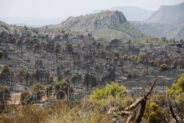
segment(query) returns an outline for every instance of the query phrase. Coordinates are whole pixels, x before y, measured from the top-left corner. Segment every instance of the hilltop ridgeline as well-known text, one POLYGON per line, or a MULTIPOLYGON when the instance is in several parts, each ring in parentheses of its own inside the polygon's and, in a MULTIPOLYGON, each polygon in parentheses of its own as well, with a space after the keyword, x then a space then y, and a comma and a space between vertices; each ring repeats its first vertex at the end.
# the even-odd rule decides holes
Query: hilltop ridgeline
POLYGON ((96 39, 105 39, 110 41, 111 40, 116 38, 119 39, 127 40, 128 39, 142 39, 147 37, 146 35, 134 28, 134 26, 129 23, 124 15, 119 11, 102 11, 99 13, 91 14, 83 16, 75 17, 71 17, 69 18, 65 21, 60 24, 55 26, 55 27, 64 29, 65 30, 69 30, 73 32, 79 32, 83 34, 91 33, 96 39))

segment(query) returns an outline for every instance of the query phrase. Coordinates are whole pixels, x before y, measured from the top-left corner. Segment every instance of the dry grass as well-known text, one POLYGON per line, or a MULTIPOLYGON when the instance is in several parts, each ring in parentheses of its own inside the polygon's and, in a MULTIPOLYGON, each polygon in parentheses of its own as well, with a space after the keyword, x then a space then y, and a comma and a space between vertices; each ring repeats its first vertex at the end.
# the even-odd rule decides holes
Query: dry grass
POLYGON ((56 103, 51 103, 47 108, 43 108, 41 109, 37 107, 34 105, 30 105, 15 107, 8 107, 8 114, 4 114, 1 116, 2 120, 1 122, 4 123, 87 123, 85 122, 92 123, 96 122, 103 123, 109 123, 106 121, 109 121, 109 117, 107 114, 107 113, 101 111, 101 105, 97 104, 87 101, 83 101, 75 103, 69 104, 64 101, 60 101, 56 103))
MULTIPOLYGON (((60 100, 62 101, 55 102, 51 101, 47 107, 43 108, 37 108, 39 107, 35 105, 31 105, 19 106, 17 107, 13 106, 6 108, 8 113, 2 115, 2 121, 0 121, 0 123, 52 123, 107 123, 111 121, 112 117, 107 114, 109 113, 107 113, 110 108, 119 106, 124 107, 129 105, 136 100, 129 96, 126 96, 122 97, 118 96, 114 97, 110 96, 109 97, 104 99, 98 100, 92 100, 84 99, 78 102, 66 103, 68 102, 60 100)), ((162 107, 166 107, 163 105, 166 104, 166 96, 167 95, 158 93, 159 94, 155 94, 149 98, 148 102, 153 101, 157 103, 162 107)), ((169 113, 168 109, 163 111, 167 113, 168 114, 169 113)), ((173 118, 166 118, 170 120, 173 118)), ((166 116, 169 117, 169 115, 166 116)))
POLYGON ((133 99, 127 96, 122 99, 122 98, 118 96, 114 98, 114 97, 109 96, 111 97, 97 101, 90 101, 87 99, 82 100, 79 102, 72 103, 68 103, 65 101, 54 102, 50 102, 49 106, 46 107, 48 108, 38 108, 37 106, 33 105, 27 105, 23 106, 13 107, 12 106, 7 108, 8 113, 2 115, 2 122, 5 123, 107 123, 110 121, 110 117, 107 113, 108 109, 114 106, 121 105, 122 107, 127 105, 131 103, 133 99))
POLYGON ((43 109, 39 109, 36 107, 32 105, 25 105, 27 106, 14 107, 10 107, 8 114, 3 114, 2 117, 2 122, 5 123, 45 123, 45 121, 47 121, 48 114, 48 110, 43 109))
POLYGON ((83 100, 83 101, 77 103, 71 104, 67 104, 66 102, 62 102, 62 101, 55 105, 50 107, 54 112, 49 117, 49 122, 54 123, 87 123, 85 122, 92 123, 109 123, 106 121, 109 121, 109 115, 108 117, 107 113, 101 111, 101 105, 92 103, 92 102, 87 101, 83 100))

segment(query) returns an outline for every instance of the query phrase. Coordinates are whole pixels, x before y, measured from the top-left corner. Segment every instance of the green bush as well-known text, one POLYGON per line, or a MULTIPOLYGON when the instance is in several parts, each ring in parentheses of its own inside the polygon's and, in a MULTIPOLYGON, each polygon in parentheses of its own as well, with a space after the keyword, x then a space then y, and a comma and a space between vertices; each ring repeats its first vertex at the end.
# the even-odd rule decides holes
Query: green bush
POLYGON ((35 100, 41 100, 41 99, 44 95, 45 94, 43 90, 43 86, 39 83, 38 82, 34 83, 32 91, 32 95, 35 100))
POLYGON ((111 82, 111 84, 107 84, 104 88, 101 89, 97 88, 94 89, 90 96, 90 100, 96 99, 97 100, 104 99, 102 98, 107 98, 108 96, 112 96, 114 97, 118 95, 121 95, 122 96, 126 94, 126 90, 125 86, 121 85, 120 87, 117 83, 114 82, 111 82))
POLYGON ((179 95, 184 92, 184 75, 183 73, 179 79, 178 79, 176 83, 172 84, 171 88, 167 90, 167 92, 169 95, 173 95, 174 96, 179 95))
POLYGON ((147 54, 144 52, 140 52, 137 58, 137 62, 140 63, 146 63, 147 61, 147 54))
POLYGON ((49 91, 52 90, 52 85, 50 84, 46 85, 45 84, 44 89, 45 91, 49 91))
POLYGON ((162 123, 160 122, 164 121, 164 116, 165 116, 164 112, 163 112, 161 107, 157 104, 154 102, 149 102, 151 103, 147 103, 146 108, 144 114, 144 120, 149 122, 150 123, 162 123))
POLYGON ((171 88, 167 90, 167 93, 169 97, 173 100, 173 98, 176 102, 178 106, 180 114, 184 117, 184 98, 183 100, 184 94, 184 72, 179 79, 178 78, 177 82, 172 84, 171 88))
POLYGON ((168 65, 166 64, 161 64, 160 66, 160 70, 163 71, 169 70, 168 69, 168 65))
POLYGON ((181 94, 175 98, 175 100, 177 104, 179 110, 178 110, 182 117, 184 117, 184 100, 183 96, 184 98, 184 93, 181 94))
POLYGON ((34 93, 35 91, 37 93, 38 92, 44 89, 43 88, 43 87, 40 83, 36 82, 35 82, 33 86, 32 92, 34 93))
POLYGON ((65 90, 69 87, 69 83, 65 80, 62 80, 58 82, 57 81, 55 87, 56 91, 65 90))
POLYGON ((71 88, 69 83, 65 80, 62 80, 58 82, 57 81, 55 87, 56 91, 56 95, 57 99, 63 99, 67 94, 67 96, 71 96, 73 92, 73 89, 71 88))
POLYGON ((126 61, 127 59, 128 61, 128 55, 126 54, 121 57, 121 58, 126 61))

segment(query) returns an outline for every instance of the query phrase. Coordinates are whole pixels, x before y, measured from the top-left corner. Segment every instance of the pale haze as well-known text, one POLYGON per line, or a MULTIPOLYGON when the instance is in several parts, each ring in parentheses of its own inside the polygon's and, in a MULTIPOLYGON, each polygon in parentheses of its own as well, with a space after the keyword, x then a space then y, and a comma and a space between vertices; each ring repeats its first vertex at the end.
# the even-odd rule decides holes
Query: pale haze
MULTIPOLYGON (((148 10, 155 11, 161 6, 164 5, 171 5, 178 4, 182 2, 184 2, 184 0, 0 0, 0 20, 1 20, 9 24, 23 25, 32 26, 40 26, 52 24, 57 24, 63 21, 67 18, 71 16, 75 16, 84 15, 100 11, 101 10, 107 10, 115 7, 136 7, 148 10)), ((129 13, 127 16, 125 12, 126 17, 129 19, 129 13)))
POLYGON ((159 8, 159 6, 164 5, 170 5, 180 3, 184 1, 184 0, 0 0, 0 17, 16 17, 16 16, 20 17, 24 17, 45 18, 55 18, 60 17, 77 16, 83 14, 91 13, 91 11, 108 9, 117 6, 133 6, 146 9, 149 10, 155 10, 159 8))

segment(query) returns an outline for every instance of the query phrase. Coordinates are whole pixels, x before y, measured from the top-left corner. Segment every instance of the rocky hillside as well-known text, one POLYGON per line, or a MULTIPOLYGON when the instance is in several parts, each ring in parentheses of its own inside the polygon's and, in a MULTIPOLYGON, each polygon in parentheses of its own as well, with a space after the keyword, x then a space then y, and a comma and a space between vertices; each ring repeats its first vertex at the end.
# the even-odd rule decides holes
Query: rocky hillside
POLYGON ((155 23, 170 24, 178 24, 184 22, 184 11, 183 13, 184 7, 184 3, 181 3, 181 4, 169 6, 161 6, 159 10, 157 11, 149 18, 148 19, 146 22, 151 23, 155 23))
POLYGON ((111 40, 116 38, 119 39, 127 40, 128 39, 142 39, 147 37, 146 35, 136 29, 130 24, 122 13, 118 11, 102 11, 102 12, 94 14, 86 15, 87 16, 71 17, 69 18, 65 21, 58 25, 56 25, 56 27, 61 28, 65 30, 69 30, 73 32, 79 32, 83 34, 87 34, 89 33, 93 35, 96 39, 105 39, 110 41, 111 40))
MULTIPOLYGON (((183 61, 184 47, 184 43, 169 42, 168 40, 144 40, 128 42, 119 40, 113 40, 109 42, 102 40, 96 40, 90 35, 84 35, 68 32, 65 30, 61 30, 45 28, 37 28, 19 27, 8 25, 4 27, 7 30, 0 32, 0 53, 2 54, 2 58, 0 61, 0 68, 2 72, 5 65, 8 66, 9 70, 6 74, 0 74, 0 84, 5 84, 12 86, 19 84, 29 87, 33 85, 34 81, 37 81, 45 85, 50 83, 51 84, 60 80, 68 78, 72 82, 72 78, 75 74, 78 78, 74 83, 78 88, 74 91, 78 93, 83 93, 82 89, 86 88, 85 81, 85 77, 91 78, 89 86, 101 87, 110 81, 114 81, 127 87, 132 92, 141 90, 145 87, 156 77, 160 79, 160 84, 158 90, 160 91, 164 90, 163 86, 170 86, 183 71, 184 66, 183 61), (162 72, 160 69, 160 65, 167 64, 167 66, 162 72), (21 79, 22 72, 25 73, 21 79), (176 70, 180 68, 180 71, 176 70), (52 78, 52 81, 49 79, 52 78)), ((126 19, 123 21, 119 21, 119 23, 126 23, 126 19)))
POLYGON ((183 14, 184 7, 184 3, 181 3, 181 4, 170 6, 163 6, 157 11, 148 19, 144 22, 132 22, 135 27, 139 30, 143 32, 152 36, 153 37, 165 37, 169 38, 184 39, 184 12, 183 14))
POLYGON ((147 34, 151 35, 153 37, 165 37, 169 38, 184 39, 184 23, 178 24, 167 24, 151 23, 144 23, 136 22, 132 22, 136 28, 147 34))

